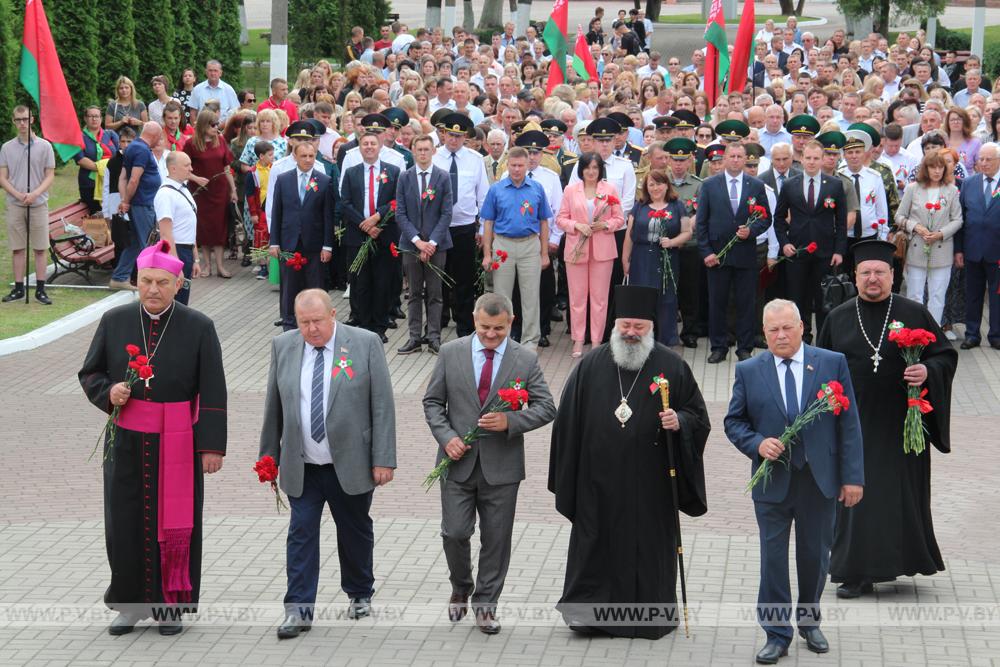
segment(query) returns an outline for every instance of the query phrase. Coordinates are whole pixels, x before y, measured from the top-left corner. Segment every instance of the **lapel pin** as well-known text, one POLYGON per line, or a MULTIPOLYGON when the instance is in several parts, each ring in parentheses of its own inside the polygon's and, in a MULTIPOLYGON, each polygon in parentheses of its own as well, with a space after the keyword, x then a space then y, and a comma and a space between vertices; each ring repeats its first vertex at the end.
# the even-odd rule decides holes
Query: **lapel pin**
POLYGON ((808 369, 806 370, 812 371, 814 370, 813 366, 807 364, 806 368, 808 369))

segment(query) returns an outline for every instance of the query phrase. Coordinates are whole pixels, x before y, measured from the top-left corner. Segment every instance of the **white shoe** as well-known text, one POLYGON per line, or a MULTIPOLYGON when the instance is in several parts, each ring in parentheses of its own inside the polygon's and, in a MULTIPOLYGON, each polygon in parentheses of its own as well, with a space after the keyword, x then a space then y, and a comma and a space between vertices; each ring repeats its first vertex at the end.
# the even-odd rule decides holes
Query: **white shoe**
POLYGON ((955 334, 953 330, 948 330, 946 331, 945 332, 945 336, 948 340, 953 341, 957 340, 958 336, 955 334))

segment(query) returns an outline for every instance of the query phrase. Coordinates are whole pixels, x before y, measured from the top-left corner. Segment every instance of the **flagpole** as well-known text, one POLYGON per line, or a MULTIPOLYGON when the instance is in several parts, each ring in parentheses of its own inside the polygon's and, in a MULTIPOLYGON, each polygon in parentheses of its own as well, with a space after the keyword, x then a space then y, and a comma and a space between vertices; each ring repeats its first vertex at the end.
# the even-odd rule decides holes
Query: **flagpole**
MULTIPOLYGON (((24 267, 25 305, 30 305, 29 272, 31 265, 29 258, 34 256, 33 248, 31 248, 30 211, 30 205, 25 205, 25 227, 27 243, 25 251, 24 267)), ((30 161, 32 138, 31 119, 32 113, 29 106, 28 127, 27 162, 26 177, 26 195, 31 192, 30 183, 31 165, 30 161)), ((38 289, 37 276, 36 277, 36 290, 38 289)))

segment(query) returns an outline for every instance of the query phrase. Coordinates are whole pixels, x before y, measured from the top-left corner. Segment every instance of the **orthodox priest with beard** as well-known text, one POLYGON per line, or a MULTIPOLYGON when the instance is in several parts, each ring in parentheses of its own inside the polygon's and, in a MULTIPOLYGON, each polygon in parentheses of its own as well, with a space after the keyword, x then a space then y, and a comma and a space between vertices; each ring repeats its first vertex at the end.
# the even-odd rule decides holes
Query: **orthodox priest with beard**
POLYGON ((950 416, 951 388, 959 357, 928 310, 923 305, 892 293, 894 244, 875 240, 855 244, 857 297, 833 309, 827 318, 817 342, 820 347, 845 353, 856 394, 863 438, 865 494, 862 502, 850 508, 838 505, 830 568, 831 580, 838 584, 837 597, 854 598, 873 591, 874 583, 893 581, 897 576, 932 575, 945 568, 934 534, 930 508, 931 444, 944 454, 950 452, 950 416), (924 387, 933 411, 923 415, 927 446, 921 454, 903 453, 903 428, 908 405, 907 386, 924 387), (910 329, 926 329, 938 339, 924 349, 919 363, 907 366, 896 344, 888 340, 888 330, 895 320, 910 329))
POLYGON ((567 380, 552 434, 548 488, 556 495, 556 509, 573 523, 563 594, 557 606, 571 630, 588 634, 599 632, 615 636, 658 639, 676 628, 677 510, 672 496, 667 447, 672 447, 676 468, 680 511, 695 517, 707 511, 702 455, 711 426, 702 396, 688 365, 666 346, 655 342, 653 329, 658 297, 657 289, 633 286, 616 286, 614 304, 616 320, 609 343, 598 346, 580 361, 567 380), (669 381, 670 408, 664 412, 656 379, 661 374, 669 381), (604 616, 618 609, 642 615, 639 622, 615 620, 604 616))
POLYGON ((159 622, 160 635, 172 635, 181 632, 181 614, 197 611, 201 576, 203 474, 219 471, 226 448, 226 389, 220 344, 212 321, 201 313, 173 300, 184 281, 182 261, 169 253, 169 244, 164 240, 142 251, 137 258, 139 301, 108 310, 100 322, 78 378, 89 400, 106 414, 119 409, 115 429, 104 440, 104 488, 106 544, 112 580, 105 594, 105 603, 120 613, 108 629, 112 636, 130 633, 138 621, 151 616, 159 622), (131 358, 137 363, 147 362, 154 370, 151 378, 129 385, 124 382, 131 358))

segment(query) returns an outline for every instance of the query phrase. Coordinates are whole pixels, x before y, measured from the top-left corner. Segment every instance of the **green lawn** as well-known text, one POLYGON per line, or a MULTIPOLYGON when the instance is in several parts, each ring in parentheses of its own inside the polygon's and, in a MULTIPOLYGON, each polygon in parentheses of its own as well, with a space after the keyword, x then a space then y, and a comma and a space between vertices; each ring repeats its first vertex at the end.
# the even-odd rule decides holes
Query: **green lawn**
POLYGON ((241 56, 244 61, 267 61, 269 58, 270 42, 262 37, 266 33, 270 33, 270 29, 252 29, 248 31, 249 35, 249 44, 241 47, 241 56))
MULTIPOLYGON (((109 295, 109 291, 93 290, 61 289, 57 287, 49 291, 54 305, 46 306, 39 304, 32 299, 30 304, 16 303, 0 304, 0 339, 20 335, 53 321, 109 295)), ((78 200, 79 192, 76 179, 77 169, 75 164, 69 163, 57 169, 49 200, 50 210, 78 200)), ((0 226, 0 292, 7 295, 13 276, 13 270, 7 238, 7 229, 5 223, 0 226)), ((0 219, 6 220, 6 199, 4 195, 0 200, 0 219)), ((33 260, 29 261, 29 271, 34 272, 33 260)))
MULTIPOLYGON (((682 14, 678 15, 662 16, 657 23, 666 24, 703 25, 706 19, 699 13, 693 13, 691 14, 682 14)), ((764 22, 770 19, 775 21, 776 25, 783 25, 788 17, 780 15, 756 15, 754 18, 757 25, 763 26, 764 22)), ((803 16, 797 17, 800 22, 817 20, 816 17, 803 16)))

